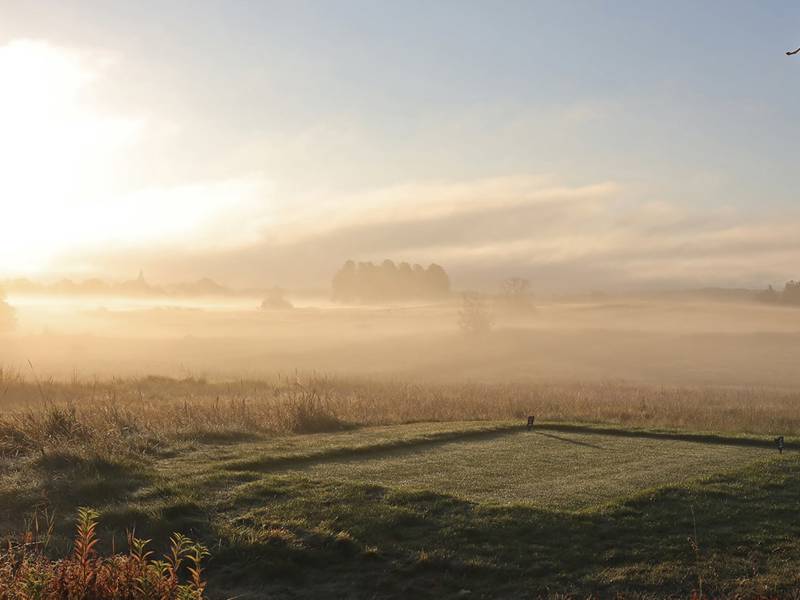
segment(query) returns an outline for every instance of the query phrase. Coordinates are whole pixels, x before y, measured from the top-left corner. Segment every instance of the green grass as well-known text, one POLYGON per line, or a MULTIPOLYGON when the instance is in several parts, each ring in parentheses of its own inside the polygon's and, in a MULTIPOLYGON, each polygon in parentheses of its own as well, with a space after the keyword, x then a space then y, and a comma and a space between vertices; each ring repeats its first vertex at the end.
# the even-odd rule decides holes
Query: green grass
POLYGON ((8 466, 0 479, 0 509, 5 524, 21 520, 32 505, 45 504, 70 520, 75 506, 90 503, 101 511, 101 529, 121 533, 134 524, 138 534, 162 540, 175 529, 206 543, 212 553, 208 571, 211 595, 256 597, 439 598, 455 597, 502 598, 561 593, 642 596, 687 595, 700 588, 711 594, 788 594, 800 586, 800 458, 794 448, 779 456, 766 439, 603 429, 560 425, 525 433, 517 424, 476 422, 375 427, 322 434, 186 442, 179 452, 146 461, 108 463, 70 457, 32 457, 8 466))
POLYGON ((348 481, 376 484, 403 490, 430 491, 476 502, 512 504, 516 503, 554 510, 573 510, 587 508, 636 494, 650 488, 681 483, 745 465, 772 454, 762 448, 699 443, 667 439, 648 439, 579 433, 548 431, 532 431, 501 435, 488 439, 475 439, 393 451, 371 458, 358 457, 317 463, 306 468, 294 469, 290 473, 324 481, 348 481))

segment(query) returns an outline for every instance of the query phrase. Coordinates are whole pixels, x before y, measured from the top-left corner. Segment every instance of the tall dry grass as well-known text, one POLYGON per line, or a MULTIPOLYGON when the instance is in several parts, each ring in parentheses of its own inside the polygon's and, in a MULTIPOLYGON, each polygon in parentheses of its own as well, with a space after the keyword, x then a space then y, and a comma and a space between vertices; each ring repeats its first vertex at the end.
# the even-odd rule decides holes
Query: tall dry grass
POLYGON ((706 431, 794 435, 800 434, 800 391, 748 388, 664 387, 617 383, 590 383, 427 384, 399 381, 318 376, 277 377, 271 380, 224 382, 154 377, 100 381, 39 379, 17 373, 0 373, 0 455, 11 456, 68 447, 102 452, 157 452, 178 440, 326 431, 351 426, 433 421, 518 419, 532 413, 540 420, 571 421, 706 431))

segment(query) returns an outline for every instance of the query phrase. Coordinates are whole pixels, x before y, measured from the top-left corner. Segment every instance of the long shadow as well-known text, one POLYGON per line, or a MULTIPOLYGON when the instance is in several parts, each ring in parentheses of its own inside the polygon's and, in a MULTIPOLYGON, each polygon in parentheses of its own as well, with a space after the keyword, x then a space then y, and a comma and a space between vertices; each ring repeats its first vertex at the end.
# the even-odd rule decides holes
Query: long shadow
POLYGON ((733 597, 737 591, 748 597, 755 588, 761 597, 781 597, 794 589, 799 558, 800 522, 793 516, 800 490, 800 463, 792 460, 744 470, 685 488, 666 488, 625 502, 613 509, 587 513, 558 513, 525 506, 486 506, 431 492, 407 492, 356 484, 329 485, 319 481, 272 482, 283 494, 270 489, 259 512, 249 514, 249 526, 262 531, 265 523, 284 524, 291 533, 286 541, 277 537, 243 543, 222 539, 212 570, 212 590, 245 585, 277 599, 302 597, 395 598, 427 598, 460 597, 466 589, 475 598, 528 598, 566 594, 578 597, 689 597, 701 580, 707 597, 733 597), (339 542, 318 532, 332 522, 351 537, 339 542), (747 587, 756 572, 763 573, 762 584, 769 588, 747 587), (697 550, 692 547, 697 531, 701 531, 697 550), (377 549, 365 555, 361 547, 377 549))
POLYGON ((0 517, 13 531, 23 526, 25 522, 34 512, 46 510, 56 516, 56 532, 70 537, 78 506, 99 507, 129 501, 138 490, 151 483, 154 473, 148 466, 128 460, 110 460, 97 457, 88 458, 63 452, 54 452, 38 458, 19 467, 28 477, 26 485, 0 491, 0 517))
POLYGON ((605 449, 601 446, 568 438, 542 432, 543 431, 534 431, 535 434, 538 435, 565 442, 576 445, 583 446, 602 450, 605 449))
MULTIPOLYGON (((466 431, 457 431, 425 437, 385 442, 363 447, 345 447, 299 455, 283 456, 262 456, 257 458, 238 460, 220 465, 220 469, 228 471, 268 471, 293 467, 299 467, 346 459, 358 459, 366 456, 375 457, 402 456, 427 448, 431 448, 455 441, 466 440, 488 440, 518 432, 524 431, 524 425, 510 425, 488 430, 466 431)), ((712 444, 743 447, 775 448, 775 443, 771 440, 708 434, 630 430, 619 428, 551 423, 542 423, 535 426, 534 432, 561 441, 597 449, 604 449, 595 444, 543 433, 549 431, 604 436, 683 441, 704 444, 712 444)), ((785 447, 788 450, 794 449, 797 444, 787 443, 785 447)))
MULTIPOLYGON (((595 427, 588 425, 581 425, 550 423, 536 424, 535 430, 558 431, 568 433, 577 433, 591 435, 655 439, 683 441, 696 443, 734 446, 772 448, 776 449, 775 440, 746 437, 740 437, 711 434, 686 433, 665 431, 650 431, 609 427, 595 427)), ((784 450, 791 450, 800 448, 796 442, 786 441, 784 450)))
POLYGON ((220 465, 221 469, 231 471, 262 471, 309 465, 351 458, 397 456, 412 453, 425 448, 430 448, 461 440, 488 440, 508 435, 512 433, 522 431, 522 427, 517 425, 472 431, 457 431, 426 437, 378 443, 374 445, 359 447, 344 447, 302 455, 278 456, 265 456, 253 459, 239 460, 220 465))

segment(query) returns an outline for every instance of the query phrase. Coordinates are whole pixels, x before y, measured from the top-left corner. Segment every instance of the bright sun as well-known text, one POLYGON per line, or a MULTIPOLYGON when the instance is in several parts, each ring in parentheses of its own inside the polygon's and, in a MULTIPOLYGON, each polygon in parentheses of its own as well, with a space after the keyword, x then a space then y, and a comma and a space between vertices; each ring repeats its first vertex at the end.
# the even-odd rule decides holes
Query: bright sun
POLYGON ((0 46, 0 277, 35 275, 79 270, 96 271, 110 250, 138 252, 172 248, 199 250, 235 246, 258 240, 267 217, 265 199, 269 182, 258 174, 218 180, 195 180, 169 187, 149 185, 144 181, 121 183, 120 170, 131 157, 131 145, 144 143, 145 119, 115 116, 96 107, 95 97, 105 65, 90 56, 55 47, 45 42, 23 40, 0 46))
POLYGON ((15 41, 0 47, 0 161, 2 168, 0 187, 0 272, 24 274, 42 270, 55 258, 88 240, 96 229, 93 219, 104 188, 114 176, 114 158, 119 149, 135 140, 140 124, 134 120, 107 117, 92 109, 87 97, 95 75, 77 55, 41 42, 15 41))

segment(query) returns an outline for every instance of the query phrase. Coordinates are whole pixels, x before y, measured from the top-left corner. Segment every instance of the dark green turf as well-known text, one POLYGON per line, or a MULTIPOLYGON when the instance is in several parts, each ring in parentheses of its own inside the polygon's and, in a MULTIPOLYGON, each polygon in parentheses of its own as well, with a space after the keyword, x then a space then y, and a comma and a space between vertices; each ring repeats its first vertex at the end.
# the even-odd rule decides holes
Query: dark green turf
POLYGON ((800 586, 800 459, 795 449, 780 456, 761 440, 710 438, 675 439, 675 435, 585 430, 524 432, 505 424, 423 424, 312 435, 185 446, 173 456, 142 463, 57 456, 24 459, 5 469, 0 490, 4 524, 19 522, 35 503, 57 510, 62 533, 76 506, 88 503, 102 509, 101 527, 121 540, 125 529, 135 525, 138 533, 162 541, 175 529, 205 541, 214 555, 209 565, 212 595, 222 597, 319 598, 522 598, 563 593, 663 597, 667 595, 686 596, 698 588, 712 594, 789 594, 800 586))

